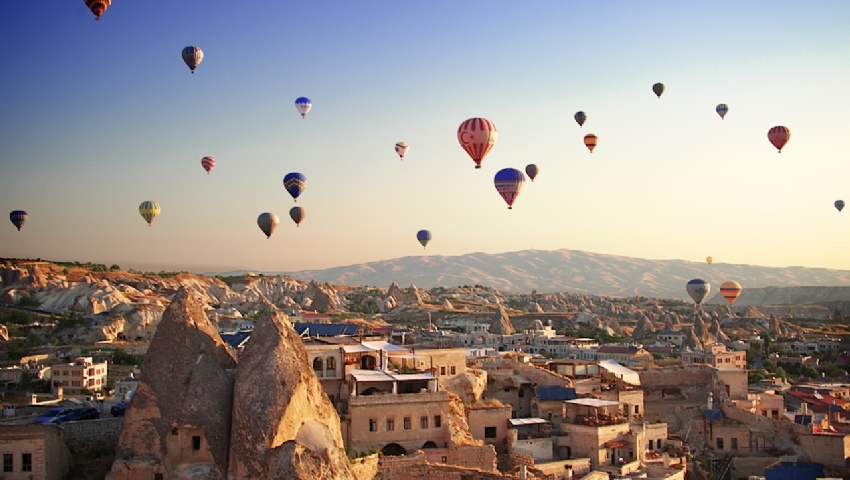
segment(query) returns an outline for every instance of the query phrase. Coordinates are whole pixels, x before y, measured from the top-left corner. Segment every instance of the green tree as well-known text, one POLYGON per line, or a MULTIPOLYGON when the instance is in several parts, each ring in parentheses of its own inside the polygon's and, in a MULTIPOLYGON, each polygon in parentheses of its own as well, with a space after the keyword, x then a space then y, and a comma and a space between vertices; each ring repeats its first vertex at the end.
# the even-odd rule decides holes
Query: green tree
POLYGON ((773 361, 768 359, 763 362, 763 368, 769 372, 774 373, 776 369, 776 365, 773 361))
POLYGON ((765 355, 769 354, 772 346, 772 340, 769 333, 764 333, 763 337, 763 341, 764 355, 765 355))

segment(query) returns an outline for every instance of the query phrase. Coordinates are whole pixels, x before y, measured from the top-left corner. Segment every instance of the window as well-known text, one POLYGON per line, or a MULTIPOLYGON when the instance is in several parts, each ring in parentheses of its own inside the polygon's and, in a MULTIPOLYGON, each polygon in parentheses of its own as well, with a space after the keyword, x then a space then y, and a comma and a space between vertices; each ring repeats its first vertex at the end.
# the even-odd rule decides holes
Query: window
POLYGON ((441 416, 439 415, 435 415, 433 421, 434 428, 440 428, 441 426, 441 416))
POLYGON ((386 421, 386 430, 389 431, 393 431, 394 429, 394 418, 388 418, 386 421))
POLYGON ((321 358, 320 357, 316 357, 313 361, 313 367, 314 371, 319 371, 323 370, 323 363, 321 358))
POLYGON ((497 434, 497 427, 485 427, 485 431, 484 436, 486 438, 496 438, 497 434))
POLYGON ((32 471, 32 454, 28 453, 24 453, 20 456, 22 457, 22 467, 21 471, 23 472, 27 472, 32 471))
POLYGON ((451 375, 455 375, 456 373, 456 366, 451 366, 450 369, 450 373, 451 375))
POLYGON ((199 451, 201 447, 201 437, 199 436, 192 436, 192 447, 193 451, 199 451))
POLYGON ((634 410, 635 415, 640 414, 640 409, 639 405, 635 405, 634 410))
POLYGON ((333 375, 328 375, 331 376, 335 376, 336 364, 335 358, 331 357, 326 360, 326 370, 329 372, 334 372, 333 375))
POLYGON ((154 474, 154 480, 163 480, 163 474, 159 473, 155 473, 157 474, 154 474))
POLYGON ((718 450, 722 450, 724 449, 724 445, 723 438, 717 438, 716 441, 716 445, 718 450))
POLYGON ((445 366, 441 366, 440 369, 440 375, 442 376, 446 375, 446 368, 445 366))
POLYGON ((403 422, 403 426, 404 430, 409 430, 412 428, 411 425, 411 417, 404 417, 403 422))
POLYGON ((731 438, 731 449, 735 451, 739 450, 738 449, 738 439, 736 438, 731 438))
POLYGON ((518 397, 522 398, 523 396, 524 398, 524 389, 520 388, 518 392, 518 397))
POLYGON ((421 417, 420 420, 420 428, 423 429, 427 429, 428 427, 428 417, 421 417))
POLYGON ((652 450, 653 442, 652 440, 649 440, 647 448, 647 450, 652 450))
POLYGON ((374 419, 369 419, 369 431, 372 432, 376 432, 377 430, 377 421, 374 419))
POLYGON ((13 472, 13 454, 3 454, 3 472, 13 472))

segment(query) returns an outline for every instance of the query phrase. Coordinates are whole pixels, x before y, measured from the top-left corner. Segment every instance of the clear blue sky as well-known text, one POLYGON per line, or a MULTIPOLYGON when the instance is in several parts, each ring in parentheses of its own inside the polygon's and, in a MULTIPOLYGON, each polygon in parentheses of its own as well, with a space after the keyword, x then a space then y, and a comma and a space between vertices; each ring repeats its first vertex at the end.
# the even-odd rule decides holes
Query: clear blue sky
POLYGON ((846 145, 850 91, 850 3, 843 1, 795 2, 567 2, 447 1, 413 2, 144 1, 116 0, 97 23, 82 1, 3 3, 0 27, 0 211, 24 209, 31 215, 20 233, 6 219, 0 230, 0 255, 121 264, 123 268, 211 270, 286 270, 313 269, 406 256, 566 248, 655 259, 672 258, 780 266, 796 265, 849 269, 850 210, 839 214, 831 204, 840 197, 850 202, 850 171, 846 145), (479 171, 458 144, 455 131, 463 120, 478 115, 494 121, 500 139, 479 171), (530 162, 540 166, 539 178, 526 186, 510 212, 491 184, 496 170, 506 167, 522 168, 530 162), (308 211, 299 229, 287 217, 294 203, 283 188, 282 177, 293 170, 306 174, 309 183, 298 203, 308 211), (793 137, 780 155, 767 141, 768 128, 788 125, 793 137), (257 215, 268 210, 282 217, 277 231, 268 241, 256 225, 257 215), (204 60, 192 76, 179 54, 189 44, 203 48, 204 60), (157 201, 164 211, 149 229, 136 210, 145 199, 157 201), (313 99, 313 109, 303 121, 293 105, 299 95, 313 99), (599 135, 599 147, 590 155, 581 141, 586 132, 599 135), (434 233, 424 253, 414 236, 423 227, 434 233), (398 140, 411 144, 406 160, 401 163, 392 148, 398 140), (209 176, 199 160, 209 154, 219 162, 209 176), (588 122, 580 129, 571 118, 578 109, 587 112, 588 122), (719 102, 731 108, 723 122, 713 110, 719 102), (650 91, 656 81, 668 87, 660 100, 650 91))

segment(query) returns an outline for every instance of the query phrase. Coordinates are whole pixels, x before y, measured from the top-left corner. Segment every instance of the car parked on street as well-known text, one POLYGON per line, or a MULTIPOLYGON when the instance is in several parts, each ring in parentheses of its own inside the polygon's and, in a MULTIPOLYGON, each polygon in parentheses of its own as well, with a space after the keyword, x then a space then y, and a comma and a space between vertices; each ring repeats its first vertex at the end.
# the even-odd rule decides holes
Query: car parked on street
POLYGON ((111 407, 110 411, 113 417, 124 416, 126 408, 129 402, 125 401, 122 401, 117 403, 111 407))
POLYGON ((96 419, 100 419, 100 414, 95 407, 83 407, 74 409, 67 419, 62 421, 76 421, 96 419))
POLYGON ((34 423, 41 424, 58 423, 66 421, 73 414, 73 410, 69 408, 62 407, 58 407, 52 409, 44 414, 38 417, 34 423))

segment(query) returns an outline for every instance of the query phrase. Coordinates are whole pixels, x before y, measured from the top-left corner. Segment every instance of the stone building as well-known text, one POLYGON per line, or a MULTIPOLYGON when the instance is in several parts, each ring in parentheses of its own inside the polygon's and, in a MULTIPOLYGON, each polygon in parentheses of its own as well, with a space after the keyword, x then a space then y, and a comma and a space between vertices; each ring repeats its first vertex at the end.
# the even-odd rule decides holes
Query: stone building
POLYGON ((52 383, 54 387, 62 386, 66 390, 87 390, 96 391, 101 390, 106 387, 107 371, 107 362, 94 363, 92 357, 78 357, 74 362, 66 364, 59 364, 51 366, 52 374, 51 372, 52 383))
POLYGON ((696 365, 706 365, 718 368, 731 368, 746 369, 746 352, 732 351, 727 351, 727 347, 722 344, 714 344, 712 345, 707 345, 704 350, 687 350, 682 352, 681 357, 683 366, 696 365))
POLYGON ((0 425, 0 455, 2 459, 2 472, 0 476, 6 480, 61 480, 69 469, 69 454, 62 439, 62 428, 55 424, 29 424, 25 425, 0 425))

